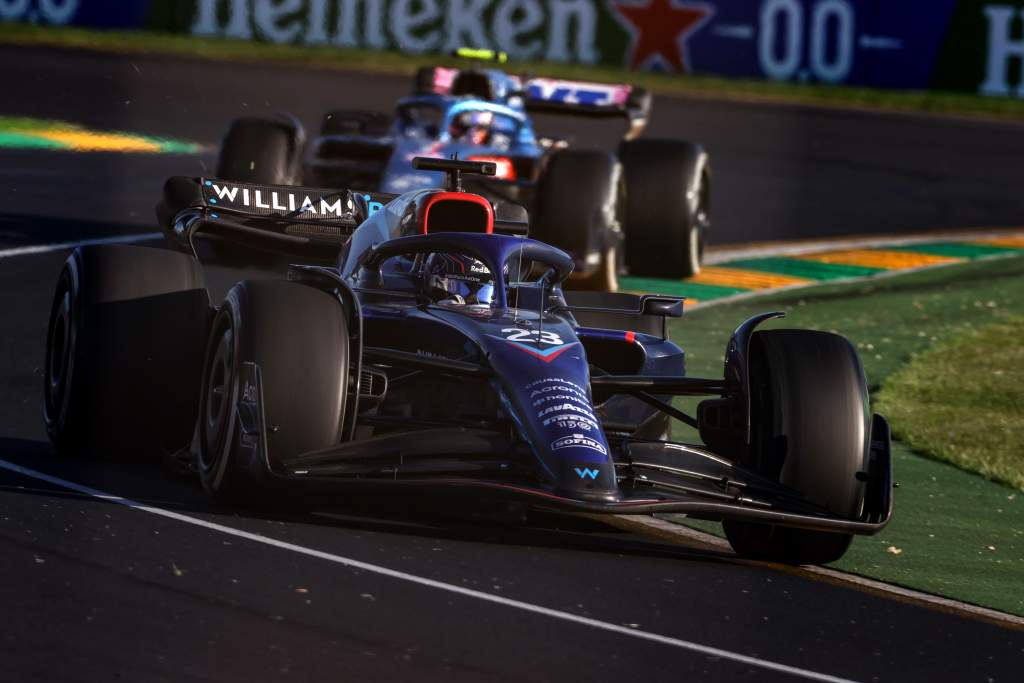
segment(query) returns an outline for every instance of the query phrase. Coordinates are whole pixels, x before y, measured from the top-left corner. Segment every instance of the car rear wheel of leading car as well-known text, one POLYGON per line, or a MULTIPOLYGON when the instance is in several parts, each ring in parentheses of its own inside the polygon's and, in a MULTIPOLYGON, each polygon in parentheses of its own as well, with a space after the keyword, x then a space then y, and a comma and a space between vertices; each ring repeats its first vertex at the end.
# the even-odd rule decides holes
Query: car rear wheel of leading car
POLYGON ((601 291, 616 291, 618 284, 618 244, 622 229, 619 221, 622 169, 612 154, 598 150, 563 150, 553 155, 549 161, 539 183, 531 228, 531 237, 568 251, 585 265, 574 274, 574 286, 601 291))
POLYGON ((198 469, 203 486, 212 497, 228 502, 257 503, 260 491, 269 480, 269 472, 276 464, 300 454, 333 446, 341 440, 348 381, 349 345, 348 327, 344 307, 328 293, 298 283, 276 280, 243 281, 232 288, 215 318, 207 346, 198 423, 198 469), (256 376, 262 393, 263 416, 266 435, 266 461, 260 449, 245 446, 259 435, 245 433, 238 409, 240 399, 256 401, 256 376))
POLYGON ((710 224, 710 165, 708 156, 700 146, 682 141, 650 139, 640 139, 621 143, 618 154, 623 166, 626 186, 624 231, 627 239, 625 261, 631 275, 674 278, 688 277, 699 273, 710 224))
POLYGON ((43 415, 48 435, 59 451, 138 458, 186 446, 192 433, 210 306, 199 265, 192 256, 161 249, 121 245, 80 247, 69 256, 60 274, 49 319, 44 372, 43 415))
POLYGON ((302 175, 301 159, 304 136, 301 125, 296 121, 283 118, 241 118, 233 121, 221 144, 215 175, 220 179, 258 184, 285 185, 301 185, 302 175))
MULTIPOLYGON (((837 334, 802 330, 756 331, 751 340, 751 404, 752 448, 744 465, 801 493, 809 501, 825 508, 831 513, 851 520, 862 513, 866 489, 858 477, 867 471, 871 435, 866 384, 861 364, 850 342, 837 334)), ((822 564, 838 560, 848 548, 853 536, 849 534, 820 532, 780 526, 727 520, 723 524, 727 539, 738 554, 752 558, 796 564, 822 564)))

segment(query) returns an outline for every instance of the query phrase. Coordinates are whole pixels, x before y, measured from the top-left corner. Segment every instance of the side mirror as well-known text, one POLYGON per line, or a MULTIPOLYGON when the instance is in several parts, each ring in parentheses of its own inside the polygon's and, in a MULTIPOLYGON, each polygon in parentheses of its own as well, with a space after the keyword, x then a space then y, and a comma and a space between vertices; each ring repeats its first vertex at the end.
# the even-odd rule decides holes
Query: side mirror
POLYGON ((652 315, 677 318, 682 317, 684 308, 684 298, 652 295, 644 295, 641 299, 641 313, 645 315, 652 315))

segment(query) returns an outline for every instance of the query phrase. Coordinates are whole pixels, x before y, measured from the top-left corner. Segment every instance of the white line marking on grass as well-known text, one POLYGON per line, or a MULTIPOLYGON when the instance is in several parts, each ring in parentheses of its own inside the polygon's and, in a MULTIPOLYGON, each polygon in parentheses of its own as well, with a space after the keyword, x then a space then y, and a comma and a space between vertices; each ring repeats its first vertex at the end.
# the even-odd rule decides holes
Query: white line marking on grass
POLYGON ((56 477, 0 459, 0 468, 83 494, 110 503, 121 505, 157 516, 314 558, 398 580, 551 618, 638 639, 669 646, 703 655, 789 675, 803 679, 833 683, 850 683, 850 679, 846 679, 737 653, 680 639, 635 629, 447 583, 275 539, 156 507, 56 477))
POLYGON ((144 233, 146 234, 125 235, 83 240, 74 242, 68 242, 44 245, 31 245, 11 248, 0 250, 0 259, 28 255, 47 253, 85 246, 108 244, 141 242, 155 240, 162 237, 162 233, 144 233))

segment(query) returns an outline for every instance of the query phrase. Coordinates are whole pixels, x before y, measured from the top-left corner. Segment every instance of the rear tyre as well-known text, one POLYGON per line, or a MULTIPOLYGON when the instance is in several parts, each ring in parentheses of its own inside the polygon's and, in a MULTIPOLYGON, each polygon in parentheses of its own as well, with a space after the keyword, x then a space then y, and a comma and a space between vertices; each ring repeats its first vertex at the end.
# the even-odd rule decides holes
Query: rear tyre
POLYGON ((429 94, 435 92, 435 66, 420 66, 414 75, 413 84, 413 94, 429 94))
MULTIPOLYGON (((803 330, 756 331, 751 341, 751 400, 752 448, 742 465, 802 493, 808 501, 824 507, 833 514, 850 519, 857 518, 863 510, 865 491, 857 473, 866 472, 870 447, 870 416, 866 383, 860 361, 849 341, 839 335, 803 330)), ((853 535, 821 532, 755 523, 728 521, 722 523, 728 540, 738 554, 750 558, 796 564, 822 564, 838 560, 849 547, 853 535)))
POLYGON ((43 416, 48 436, 60 452, 138 458, 187 446, 194 426, 204 343, 211 311, 199 263, 191 256, 166 250, 124 245, 104 245, 76 249, 68 258, 60 274, 49 319, 44 369, 43 416))
POLYGON ((699 272, 710 225, 710 164, 708 156, 700 146, 687 142, 671 140, 642 139, 623 142, 619 148, 619 158, 623 165, 626 189, 624 232, 626 237, 625 261, 631 275, 674 278, 689 277, 699 272))
POLYGON ((206 350, 197 435, 199 457, 197 466, 204 489, 215 499, 230 503, 256 504, 281 463, 300 454, 329 447, 341 441, 348 381, 349 343, 347 320, 341 304, 327 293, 302 284, 277 280, 243 281, 232 288, 214 320, 206 350), (259 450, 244 447, 237 409, 244 388, 240 379, 245 363, 253 363, 260 368, 266 437, 266 461, 262 460, 259 450))
POLYGON ((618 245, 621 239, 621 225, 620 220, 621 168, 612 154, 598 150, 563 150, 553 155, 548 162, 538 186, 530 236, 565 250, 572 255, 577 264, 577 269, 571 286, 600 291, 616 291, 618 287, 618 245))
POLYGON ((222 142, 215 173, 219 179, 258 184, 285 185, 301 184, 301 156, 304 137, 299 123, 285 119, 242 118, 234 120, 222 142))

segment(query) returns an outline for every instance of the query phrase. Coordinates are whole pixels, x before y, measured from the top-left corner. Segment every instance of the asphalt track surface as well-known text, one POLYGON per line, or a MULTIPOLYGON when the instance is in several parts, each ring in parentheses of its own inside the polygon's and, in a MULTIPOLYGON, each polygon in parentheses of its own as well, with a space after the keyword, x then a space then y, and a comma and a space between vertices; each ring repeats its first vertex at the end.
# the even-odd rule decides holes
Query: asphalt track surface
MULTIPOLYGON (((0 606, 0 680, 701 680, 871 680, 1016 681, 1024 664, 1024 633, 832 585, 702 548, 670 545, 581 520, 550 516, 517 523, 441 517, 422 506, 391 517, 366 509, 250 515, 211 507, 195 483, 167 476, 156 466, 58 457, 47 443, 39 415, 43 343, 52 286, 65 254, 60 251, 0 258, 0 606), (163 514, 96 497, 97 491, 137 501, 163 514)), ((653 132, 677 119, 707 142, 717 163, 720 223, 756 216, 756 205, 728 212, 724 196, 730 187, 750 204, 776 186, 786 193, 774 201, 779 239, 828 223, 838 233, 869 231, 850 216, 875 215, 881 230, 1016 223, 1008 197, 1023 144, 1013 126, 680 100, 659 108, 653 132), (942 139, 957 166, 941 167, 942 139), (924 160, 905 157, 910 147, 933 156, 924 160), (777 130, 791 131, 788 145, 777 130)), ((0 114, 63 118, 85 125, 214 141, 233 113, 283 108, 289 93, 302 93, 301 104, 290 108, 311 123, 326 103, 385 106, 404 84, 385 78, 144 60, 131 63, 101 56, 1 48, 0 64, 6 85, 0 114)), ((0 249, 151 230, 149 214, 164 175, 203 172, 196 157, 0 152, 0 249)))

